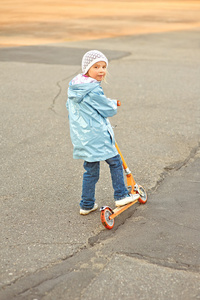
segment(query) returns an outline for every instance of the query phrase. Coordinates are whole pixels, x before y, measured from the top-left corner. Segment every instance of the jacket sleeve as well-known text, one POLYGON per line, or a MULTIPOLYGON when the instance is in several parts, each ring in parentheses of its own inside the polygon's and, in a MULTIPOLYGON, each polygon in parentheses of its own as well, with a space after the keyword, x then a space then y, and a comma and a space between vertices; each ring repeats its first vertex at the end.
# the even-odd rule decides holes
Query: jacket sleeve
POLYGON ((108 98, 104 95, 100 95, 92 92, 90 94, 90 103, 89 103, 94 109, 98 111, 98 113, 102 115, 105 118, 114 116, 117 112, 117 100, 112 100, 108 98))

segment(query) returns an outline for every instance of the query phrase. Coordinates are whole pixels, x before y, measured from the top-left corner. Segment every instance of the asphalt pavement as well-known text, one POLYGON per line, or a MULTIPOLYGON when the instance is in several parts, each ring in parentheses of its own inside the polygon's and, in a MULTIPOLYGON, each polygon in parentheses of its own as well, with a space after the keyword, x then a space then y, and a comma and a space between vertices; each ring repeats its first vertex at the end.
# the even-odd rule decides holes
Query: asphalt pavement
MULTIPOLYGON (((199 259, 200 255, 199 222, 199 201, 200 191, 199 160, 200 122, 199 105, 200 101, 199 30, 124 37, 109 39, 6 49, 0 49, 1 81, 0 95, 1 101, 1 204, 1 284, 0 299, 106 299, 200 299, 200 288, 199 259), (79 206, 83 168, 81 161, 72 160, 72 147, 69 135, 69 128, 65 103, 67 99, 67 86, 72 77, 79 72, 82 54, 89 49, 97 49, 103 51, 109 58, 109 76, 103 86, 105 93, 108 97, 121 100, 122 104, 117 115, 110 120, 115 129, 116 138, 123 154, 137 182, 145 186, 150 197, 145 205, 135 205, 117 218, 113 229, 109 232, 101 224, 99 210, 85 217, 79 215, 79 206)), ((106 163, 101 163, 101 179, 97 186, 96 196, 99 206, 107 205, 114 207, 110 175, 106 163)))

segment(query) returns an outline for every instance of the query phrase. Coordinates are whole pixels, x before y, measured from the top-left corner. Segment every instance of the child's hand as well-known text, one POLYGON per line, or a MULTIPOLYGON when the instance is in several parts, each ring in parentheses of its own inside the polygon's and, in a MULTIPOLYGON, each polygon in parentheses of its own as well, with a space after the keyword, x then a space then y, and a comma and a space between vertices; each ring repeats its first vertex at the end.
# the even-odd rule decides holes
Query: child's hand
POLYGON ((117 106, 121 106, 121 103, 118 99, 117 102, 117 106))

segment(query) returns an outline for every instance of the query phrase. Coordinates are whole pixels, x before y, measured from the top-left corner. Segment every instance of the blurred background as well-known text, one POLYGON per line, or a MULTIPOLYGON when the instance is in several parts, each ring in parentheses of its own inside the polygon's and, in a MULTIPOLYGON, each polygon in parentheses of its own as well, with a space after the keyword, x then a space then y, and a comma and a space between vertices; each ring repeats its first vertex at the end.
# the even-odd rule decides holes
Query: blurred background
POLYGON ((75 0, 71 1, 65 0, 38 0, 34 1, 30 0, 0 0, 0 47, 54 43, 81 40, 95 39, 146 33, 193 29, 200 25, 200 1, 187 1, 181 0, 177 1, 147 0, 143 1, 125 0, 127 1, 113 0, 100 1, 98 0, 75 0))

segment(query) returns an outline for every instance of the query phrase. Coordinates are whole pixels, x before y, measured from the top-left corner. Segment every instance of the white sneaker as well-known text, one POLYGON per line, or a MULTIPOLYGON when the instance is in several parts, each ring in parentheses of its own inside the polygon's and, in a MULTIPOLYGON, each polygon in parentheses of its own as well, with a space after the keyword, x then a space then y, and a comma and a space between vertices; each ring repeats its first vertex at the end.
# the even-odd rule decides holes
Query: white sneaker
POLYGON ((89 210, 81 209, 80 210, 80 214, 82 215, 86 215, 93 211, 94 211, 98 208, 98 204, 95 203, 93 208, 89 210))
POLYGON ((116 199, 115 204, 117 207, 122 206, 123 206, 136 200, 139 199, 140 195, 138 194, 131 194, 125 198, 120 200, 117 200, 116 199))

